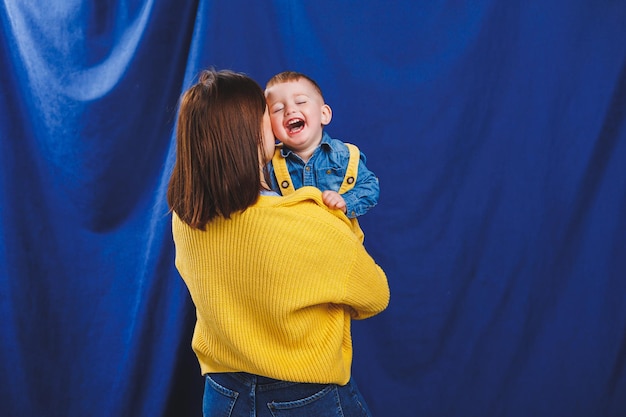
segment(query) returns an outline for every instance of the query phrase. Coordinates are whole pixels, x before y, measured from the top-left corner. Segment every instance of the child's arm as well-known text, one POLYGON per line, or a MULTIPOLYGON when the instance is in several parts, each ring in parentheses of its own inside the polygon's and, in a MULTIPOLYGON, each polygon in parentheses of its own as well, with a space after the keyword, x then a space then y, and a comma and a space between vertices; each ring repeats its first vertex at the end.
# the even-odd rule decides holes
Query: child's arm
POLYGON ((346 205, 346 213, 347 217, 352 218, 363 216, 366 212, 377 204, 379 196, 379 181, 375 174, 366 167, 366 160, 365 156, 361 151, 358 169, 357 180, 353 188, 342 195, 346 205))

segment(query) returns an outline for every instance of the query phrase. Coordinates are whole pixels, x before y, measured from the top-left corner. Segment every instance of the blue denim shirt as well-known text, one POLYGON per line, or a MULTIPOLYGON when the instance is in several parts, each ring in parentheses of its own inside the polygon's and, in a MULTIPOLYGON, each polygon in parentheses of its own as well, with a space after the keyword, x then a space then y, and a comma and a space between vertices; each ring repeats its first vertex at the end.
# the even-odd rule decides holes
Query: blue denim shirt
MULTIPOLYGON (((283 146, 281 153, 286 160, 287 165, 295 190, 304 186, 313 186, 323 191, 328 190, 338 191, 343 181, 347 168, 350 154, 348 148, 342 141, 331 138, 325 131, 320 144, 306 163, 296 154, 289 149, 283 146)), ((342 195, 346 203, 347 210, 346 215, 351 219, 365 214, 368 210, 376 205, 379 197, 379 182, 377 177, 365 166, 366 158, 364 154, 360 152, 360 158, 355 186, 350 190, 342 195)), ((270 174, 270 186, 274 191, 281 192, 271 162, 268 166, 270 174)))

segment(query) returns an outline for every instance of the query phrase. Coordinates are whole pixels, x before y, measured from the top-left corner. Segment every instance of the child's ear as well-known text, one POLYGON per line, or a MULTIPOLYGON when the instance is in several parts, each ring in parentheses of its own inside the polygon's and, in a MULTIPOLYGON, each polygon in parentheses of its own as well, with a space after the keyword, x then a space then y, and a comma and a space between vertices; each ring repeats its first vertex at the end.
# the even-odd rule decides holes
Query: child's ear
POLYGON ((326 104, 325 103, 322 107, 321 112, 321 124, 325 126, 329 124, 332 118, 332 110, 330 106, 326 104))

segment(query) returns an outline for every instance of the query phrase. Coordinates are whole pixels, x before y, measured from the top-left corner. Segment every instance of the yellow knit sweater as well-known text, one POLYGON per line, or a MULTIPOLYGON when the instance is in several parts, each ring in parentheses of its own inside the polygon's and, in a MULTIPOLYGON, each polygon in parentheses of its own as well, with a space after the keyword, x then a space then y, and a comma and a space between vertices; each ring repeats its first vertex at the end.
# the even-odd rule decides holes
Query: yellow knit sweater
POLYGON ((246 372, 288 381, 346 384, 350 377, 352 354, 350 320, 369 318, 385 309, 389 300, 389 289, 385 274, 364 249, 360 237, 343 213, 327 209, 322 201, 320 191, 312 187, 304 187, 288 197, 261 196, 256 204, 228 219, 218 218, 209 223, 204 232, 191 228, 173 214, 173 234, 176 250, 176 265, 188 288, 196 308, 197 319, 192 344, 199 361, 202 373, 217 372, 246 372))

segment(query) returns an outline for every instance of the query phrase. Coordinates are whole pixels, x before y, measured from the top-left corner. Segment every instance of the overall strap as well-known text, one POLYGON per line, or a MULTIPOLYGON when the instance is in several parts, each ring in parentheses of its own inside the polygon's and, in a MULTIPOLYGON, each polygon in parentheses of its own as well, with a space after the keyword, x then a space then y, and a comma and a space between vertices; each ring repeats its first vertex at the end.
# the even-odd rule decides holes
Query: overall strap
MULTIPOLYGON (((350 155, 345 177, 340 188, 339 193, 342 194, 352 189, 355 185, 357 178, 359 159, 360 161, 360 152, 356 145, 345 143, 349 150, 350 155)), ((362 243, 364 239, 364 235, 357 218, 349 218, 352 225, 353 231, 362 243)))
MULTIPOLYGON (((296 192, 288 170, 285 158, 281 154, 281 149, 279 146, 275 151, 272 159, 272 163, 278 184, 279 184, 281 195, 287 195, 296 192)), ((345 177, 338 192, 342 194, 352 189, 356 183, 358 171, 358 167, 360 156, 360 151, 356 146, 348 143, 344 143, 349 149, 350 155, 345 177)))
POLYGON ((354 145, 347 143, 344 144, 349 148, 350 156, 348 166, 346 170, 346 174, 339 190, 339 194, 343 194, 353 188, 355 184, 357 179, 358 167, 360 157, 360 153, 358 148, 354 145))
POLYGON ((281 147, 276 147, 272 160, 272 163, 278 184, 282 195, 287 195, 296 192, 288 170, 285 158, 281 154, 281 147))

